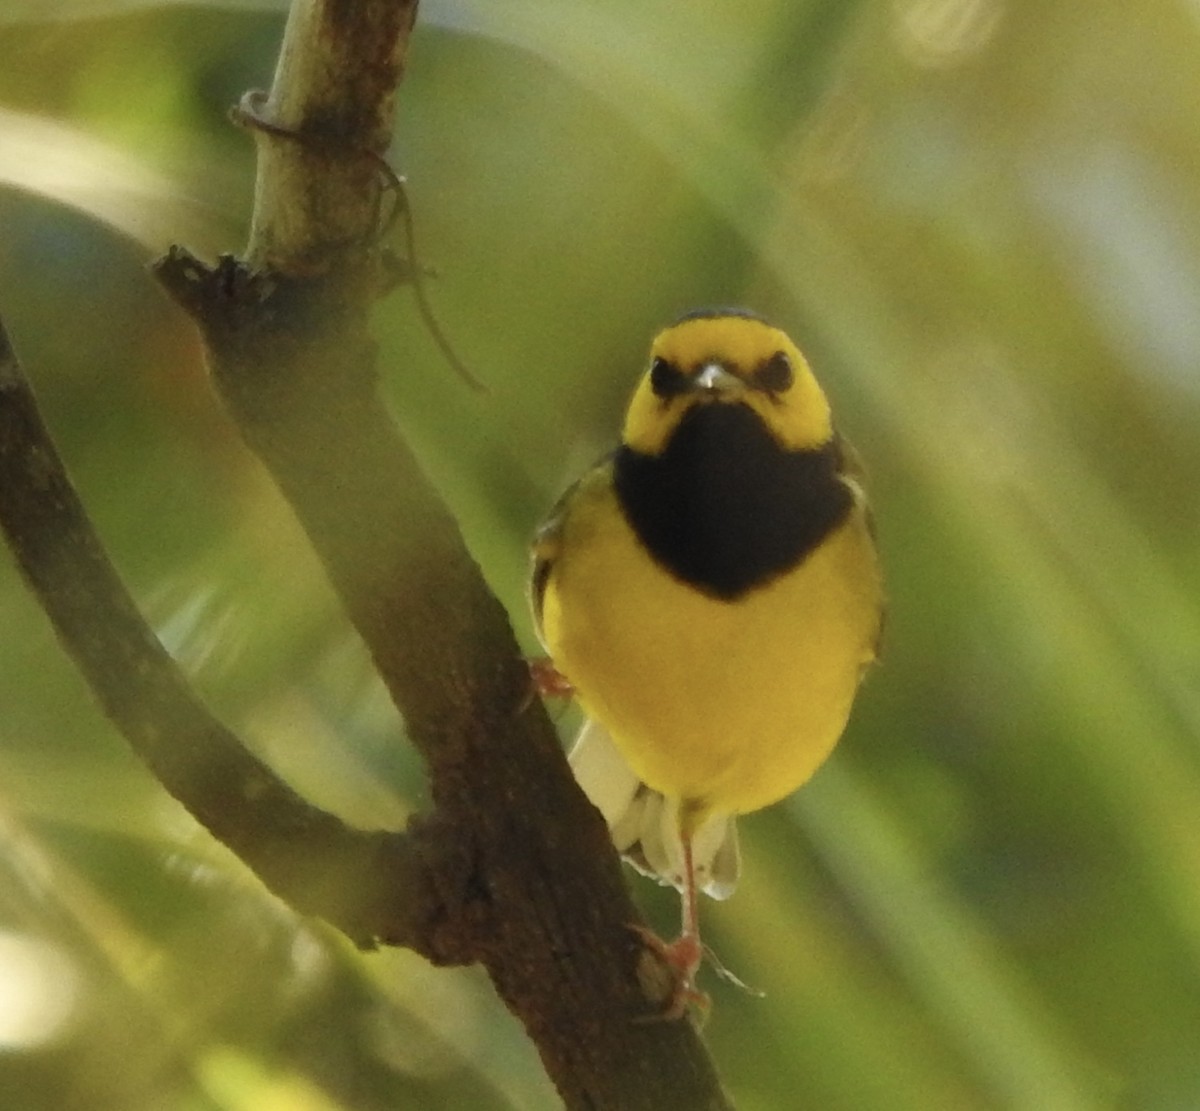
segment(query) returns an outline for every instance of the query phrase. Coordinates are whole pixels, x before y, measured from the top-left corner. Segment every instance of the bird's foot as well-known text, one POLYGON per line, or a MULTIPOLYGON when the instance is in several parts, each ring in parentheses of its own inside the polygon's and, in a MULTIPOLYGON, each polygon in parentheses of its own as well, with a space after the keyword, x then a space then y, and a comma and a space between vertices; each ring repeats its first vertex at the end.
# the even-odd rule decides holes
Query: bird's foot
POLYGON ((629 928, 640 940, 644 948, 643 957, 638 966, 639 981, 645 994, 660 1007, 654 1013, 637 1017, 637 1022, 676 1021, 688 1013, 689 1007, 697 1010, 702 1017, 707 1015, 711 1004, 709 995, 695 987, 695 977, 705 952, 697 934, 685 933, 672 942, 665 942, 652 931, 642 925, 630 924, 629 928))
POLYGON ((574 693, 574 688, 570 681, 559 671, 549 657, 536 657, 526 660, 531 680, 533 695, 544 697, 571 697, 574 693))
POLYGON ((538 698, 571 698, 575 692, 573 685, 557 668, 548 656, 526 658, 525 662, 529 676, 529 685, 517 708, 517 716, 523 715, 538 698))

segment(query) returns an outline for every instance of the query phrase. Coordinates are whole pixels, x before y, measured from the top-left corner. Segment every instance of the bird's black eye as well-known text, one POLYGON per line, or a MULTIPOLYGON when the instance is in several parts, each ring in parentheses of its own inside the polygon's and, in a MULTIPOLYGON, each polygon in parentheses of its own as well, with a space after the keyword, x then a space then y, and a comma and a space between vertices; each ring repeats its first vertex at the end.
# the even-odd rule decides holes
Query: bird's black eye
POLYGON ((780 351, 773 355, 759 366, 754 375, 755 384, 760 388, 771 393, 780 393, 788 389, 793 384, 794 374, 790 360, 784 352, 780 351))
POLYGON ((650 371, 651 386, 655 395, 661 398, 668 398, 684 391, 687 387, 686 377, 678 369, 665 359, 657 356, 652 363, 650 371))

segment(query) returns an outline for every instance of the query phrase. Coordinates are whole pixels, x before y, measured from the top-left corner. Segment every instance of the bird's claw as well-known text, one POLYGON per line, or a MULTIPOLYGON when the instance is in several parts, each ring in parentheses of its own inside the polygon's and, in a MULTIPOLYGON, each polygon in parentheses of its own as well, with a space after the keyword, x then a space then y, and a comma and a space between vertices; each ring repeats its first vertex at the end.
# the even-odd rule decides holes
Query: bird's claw
POLYGON ((571 697, 574 693, 574 688, 570 681, 557 668, 551 659, 543 656, 528 659, 527 664, 532 683, 533 693, 543 697, 571 697))
POLYGON ((628 928, 638 937, 643 947, 643 957, 638 966, 639 981, 645 994, 661 1006, 653 1013, 637 1016, 635 1022, 677 1021, 693 1008, 705 1017, 711 1006, 710 996, 695 986, 695 978, 705 950, 695 935, 685 933, 672 942, 665 942, 652 931, 640 924, 629 924, 628 928))

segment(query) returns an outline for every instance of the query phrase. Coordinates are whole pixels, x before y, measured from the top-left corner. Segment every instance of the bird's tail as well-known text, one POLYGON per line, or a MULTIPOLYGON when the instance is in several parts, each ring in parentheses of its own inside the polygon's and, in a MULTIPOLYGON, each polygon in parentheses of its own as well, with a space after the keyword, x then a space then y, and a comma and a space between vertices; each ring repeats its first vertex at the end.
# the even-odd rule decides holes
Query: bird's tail
MULTIPOLYGON (((607 730, 590 718, 584 725, 568 759, 581 788, 607 821, 616 848, 636 869, 664 884, 683 889, 684 856, 681 835, 681 800, 667 797, 641 782, 620 753, 607 730)), ((692 834, 692 855, 697 887, 715 899, 726 899, 734 891, 740 871, 740 855, 734 815, 715 813, 705 818, 692 834)))

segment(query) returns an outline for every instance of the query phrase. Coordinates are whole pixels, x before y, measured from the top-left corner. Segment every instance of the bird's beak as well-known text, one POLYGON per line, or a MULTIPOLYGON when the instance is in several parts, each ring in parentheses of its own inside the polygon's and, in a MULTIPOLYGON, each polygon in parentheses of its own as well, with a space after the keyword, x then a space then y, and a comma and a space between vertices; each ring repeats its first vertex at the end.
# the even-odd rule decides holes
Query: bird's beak
POLYGON ((693 377, 693 385, 697 391, 711 395, 723 394, 742 387, 743 383, 737 376, 731 373, 720 363, 713 362, 702 365, 693 377))

